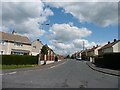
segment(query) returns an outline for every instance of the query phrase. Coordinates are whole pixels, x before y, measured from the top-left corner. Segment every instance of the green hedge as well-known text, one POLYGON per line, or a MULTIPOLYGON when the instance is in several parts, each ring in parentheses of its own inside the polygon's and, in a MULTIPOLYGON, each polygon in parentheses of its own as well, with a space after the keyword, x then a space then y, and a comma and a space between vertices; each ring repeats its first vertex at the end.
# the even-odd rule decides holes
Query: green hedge
POLYGON ((2 65, 25 65, 38 64, 38 56, 34 56, 24 55, 2 55, 2 65))
POLYGON ((120 59, 120 53, 109 53, 105 54, 101 56, 96 57, 95 60, 95 64, 99 66, 101 66, 113 68, 120 69, 120 63, 119 65, 120 59))
POLYGON ((55 61, 58 61, 58 56, 55 56, 55 61))

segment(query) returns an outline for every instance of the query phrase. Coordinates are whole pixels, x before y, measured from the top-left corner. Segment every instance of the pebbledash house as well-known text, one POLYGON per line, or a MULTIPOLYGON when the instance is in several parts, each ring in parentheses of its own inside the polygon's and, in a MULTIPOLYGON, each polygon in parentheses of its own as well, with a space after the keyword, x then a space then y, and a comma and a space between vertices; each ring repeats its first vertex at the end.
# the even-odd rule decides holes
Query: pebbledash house
POLYGON ((13 31, 11 35, 11 33, 0 32, 1 37, 0 38, 0 55, 9 55, 13 54, 22 55, 31 55, 31 44, 30 40, 26 37, 25 36, 17 35, 15 31, 13 31))

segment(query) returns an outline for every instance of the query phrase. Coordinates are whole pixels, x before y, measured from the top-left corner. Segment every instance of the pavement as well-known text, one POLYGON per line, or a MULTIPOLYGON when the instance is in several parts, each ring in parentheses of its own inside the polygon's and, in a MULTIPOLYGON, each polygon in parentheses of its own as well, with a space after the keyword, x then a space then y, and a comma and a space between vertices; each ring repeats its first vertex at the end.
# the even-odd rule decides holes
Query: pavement
POLYGON ((86 64, 92 69, 96 71, 101 72, 107 74, 118 76, 120 76, 120 71, 119 70, 115 70, 111 69, 103 68, 98 67, 94 64, 88 61, 86 61, 86 64))

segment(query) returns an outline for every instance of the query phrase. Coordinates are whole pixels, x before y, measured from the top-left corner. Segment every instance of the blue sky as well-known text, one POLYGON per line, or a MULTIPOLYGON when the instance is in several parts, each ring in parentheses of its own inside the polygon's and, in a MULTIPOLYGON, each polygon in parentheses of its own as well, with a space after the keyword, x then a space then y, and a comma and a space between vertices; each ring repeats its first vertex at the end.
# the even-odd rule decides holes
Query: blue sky
POLYGON ((78 51, 82 50, 82 46, 84 40, 85 42, 85 46, 86 48, 90 48, 97 44, 101 45, 108 42, 109 41, 113 41, 113 39, 118 38, 118 24, 117 26, 118 20, 118 3, 116 2, 73 2, 44 2, 44 3, 40 0, 37 2, 3 2, 2 5, 2 31, 12 33, 10 32, 14 29, 18 34, 26 36, 31 40, 31 42, 39 38, 43 43, 44 44, 48 44, 56 53, 66 55, 78 51), (44 24, 49 24, 49 27, 48 25, 44 24))
MULTIPOLYGON (((75 26, 81 28, 81 27, 85 27, 91 30, 92 32, 92 33, 90 36, 83 38, 86 39, 91 42, 93 42, 93 41, 99 44, 102 43, 109 42, 107 41, 112 41, 113 39, 117 39, 118 37, 118 26, 116 25, 110 25, 106 27, 102 27, 98 25, 92 24, 94 23, 82 22, 84 23, 79 22, 79 20, 69 13, 62 12, 65 10, 62 8, 51 8, 51 9, 54 13, 54 15, 47 18, 50 18, 44 23, 48 23, 51 25, 49 26, 44 26, 43 25, 44 29, 48 30, 49 27, 54 24, 57 23, 59 24, 72 22, 74 25, 75 26)), ((46 41, 44 37, 43 40, 44 43, 49 43, 47 39, 46 41)))

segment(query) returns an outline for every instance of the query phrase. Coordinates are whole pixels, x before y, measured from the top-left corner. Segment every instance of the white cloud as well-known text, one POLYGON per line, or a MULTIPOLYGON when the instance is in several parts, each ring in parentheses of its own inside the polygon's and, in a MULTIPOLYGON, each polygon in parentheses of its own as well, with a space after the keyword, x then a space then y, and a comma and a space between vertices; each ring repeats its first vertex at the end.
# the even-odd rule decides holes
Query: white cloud
POLYGON ((53 39, 58 40, 56 41, 63 42, 63 41, 66 42, 67 40, 67 42, 72 40, 78 38, 89 36, 92 32, 86 28, 79 28, 75 26, 71 26, 68 24, 55 24, 50 28, 49 32, 50 30, 50 38, 53 39))
POLYGON ((2 3, 0 1, 0 27, 2 27, 2 3))
POLYGON ((47 17, 52 15, 54 14, 49 8, 45 8, 44 10, 44 4, 40 1, 38 2, 3 2, 2 5, 2 24, 4 28, 3 27, 3 31, 10 32, 10 28, 12 28, 19 34, 25 35, 29 37, 32 41, 33 40, 37 38, 39 38, 39 36, 44 34, 45 32, 45 30, 40 29, 40 24, 45 23, 43 22, 47 21, 47 17), (38 23, 39 21, 39 25, 38 23))
MULTIPOLYGON (((16 23, 20 23, 25 21, 29 19, 30 18, 34 18, 39 17, 41 13, 39 12, 43 12, 43 10, 44 4, 43 6, 42 2, 37 3, 35 2, 30 3, 32 2, 28 3, 30 2, 25 3, 27 2, 5 2, 3 3, 2 4, 2 17, 3 21, 7 21, 5 22, 10 21, 11 21, 11 20, 15 22, 16 23)), ((4 22, 3 23, 4 25, 4 22)))
POLYGON ((63 55, 65 55, 69 54, 73 52, 75 48, 74 49, 74 44, 70 43, 67 43, 67 44, 63 42, 62 43, 58 42, 53 42, 51 43, 51 47, 55 52, 55 53, 63 55))
POLYGON ((39 4, 40 0, 1 0, 1 2, 38 2, 39 4))
POLYGON ((57 41, 54 40, 52 41, 50 46, 55 52, 56 53, 63 55, 67 55, 77 51, 79 51, 83 50, 83 42, 84 40, 85 50, 87 48, 88 49, 94 47, 92 46, 96 46, 96 43, 94 42, 89 42, 88 40, 82 39, 74 39, 73 41, 69 42, 59 42, 56 40, 57 41))
POLYGON ((73 42, 75 46, 75 47, 82 48, 83 46, 83 42, 84 44, 85 49, 86 48, 90 48, 97 45, 96 44, 95 42, 89 42, 88 40, 82 39, 75 39, 73 42))
POLYGON ((49 31, 48 38, 50 43, 50 47, 57 53, 64 55, 66 55, 72 53, 76 51, 78 51, 82 50, 83 44, 83 40, 85 43, 85 47, 88 48, 92 47, 92 46, 96 44, 93 42, 88 42, 87 40, 83 39, 82 38, 86 37, 92 34, 92 33, 89 29, 85 28, 79 28, 75 26, 74 27, 72 23, 68 23, 70 24, 55 24, 51 27, 49 31))
POLYGON ((86 22, 93 23, 97 25, 99 25, 103 27, 110 26, 108 25, 113 25, 118 23, 118 2, 99 2, 95 1, 97 2, 48 2, 49 5, 53 7, 58 7, 56 8, 62 7, 65 11, 65 13, 69 13, 73 15, 74 17, 78 18, 80 22, 86 22))

